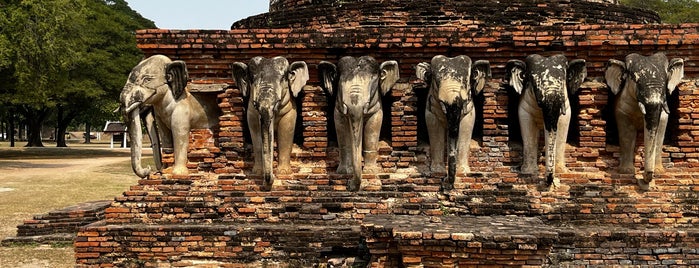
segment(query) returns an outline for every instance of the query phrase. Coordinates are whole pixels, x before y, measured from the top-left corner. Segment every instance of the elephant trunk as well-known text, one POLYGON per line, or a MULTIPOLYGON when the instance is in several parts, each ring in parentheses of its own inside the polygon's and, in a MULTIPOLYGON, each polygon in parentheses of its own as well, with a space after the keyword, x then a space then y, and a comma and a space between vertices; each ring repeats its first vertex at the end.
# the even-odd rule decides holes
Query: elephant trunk
POLYGON ((445 183, 446 188, 450 188, 455 181, 456 171, 456 166, 458 151, 458 143, 461 119, 463 118, 464 110, 464 101, 461 97, 457 97, 450 105, 442 102, 442 106, 447 118, 447 132, 448 154, 448 169, 447 180, 445 183))
POLYGON ((352 187, 357 187, 362 177, 362 161, 363 139, 364 115, 364 109, 360 106, 350 106, 348 110, 348 117, 351 135, 352 164, 353 172, 353 183, 350 184, 354 186, 352 187))
POLYGON ((142 136, 140 112, 140 108, 133 108, 128 112, 129 128, 128 132, 131 143, 131 160, 132 168, 135 174, 141 178, 147 177, 152 171, 150 166, 143 168, 141 163, 142 151, 142 136))
POLYGON ((262 163, 263 177, 264 181, 268 184, 272 183, 274 179, 273 170, 273 158, 274 154, 273 150, 274 126, 274 115, 268 111, 263 110, 260 117, 262 140, 263 150, 262 148, 263 156, 262 163))
POLYGON ((551 131, 546 130, 545 133, 546 136, 545 139, 546 148, 545 146, 545 175, 548 185, 551 185, 555 180, 554 176, 556 155, 556 147, 555 149, 557 130, 551 131))
POLYGON ((660 159, 662 151, 662 147, 664 139, 665 125, 667 122, 668 115, 661 110, 660 107, 652 107, 652 104, 647 106, 652 109, 646 115, 644 133, 644 156, 644 170, 643 179, 646 184, 650 183, 652 181, 656 168, 656 164, 660 163, 660 159))
POLYGON ((545 175, 548 185, 554 183, 555 160, 557 159, 556 152, 556 138, 558 130, 558 124, 560 117, 566 113, 566 98, 563 92, 553 90, 547 90, 542 94, 542 98, 538 100, 538 104, 542 109, 544 119, 546 151, 545 150, 546 157, 545 166, 546 164, 545 175))

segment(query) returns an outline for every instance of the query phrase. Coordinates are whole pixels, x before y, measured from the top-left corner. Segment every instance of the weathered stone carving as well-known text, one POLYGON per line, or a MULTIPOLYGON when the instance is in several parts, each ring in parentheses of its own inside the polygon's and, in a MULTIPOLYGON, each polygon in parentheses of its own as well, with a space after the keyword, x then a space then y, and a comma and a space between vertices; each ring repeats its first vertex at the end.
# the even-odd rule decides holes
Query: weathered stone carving
POLYGON ((340 160, 337 172, 343 174, 354 174, 353 180, 347 187, 351 190, 358 190, 361 181, 362 167, 362 154, 364 158, 364 171, 374 173, 380 170, 377 164, 379 138, 383 116, 381 96, 386 94, 399 79, 399 69, 396 61, 387 61, 380 64, 372 57, 366 56, 358 58, 347 56, 341 58, 337 66, 329 62, 323 61, 318 66, 321 83, 327 94, 335 99, 334 119, 336 128, 340 153, 340 160))
POLYGON ((253 173, 263 176, 264 181, 267 186, 271 186, 274 182, 273 165, 273 148, 275 133, 278 149, 278 162, 277 171, 281 174, 291 174, 290 158, 297 115, 297 108, 294 100, 305 85, 309 78, 307 64, 301 60, 290 64, 285 57, 276 57, 269 59, 261 57, 255 57, 250 60, 249 64, 237 62, 232 65, 234 80, 244 96, 249 98, 247 106, 247 120, 253 144, 254 162, 253 173))
POLYGON ((619 173, 630 174, 635 173, 634 158, 637 131, 644 130, 644 168, 643 181, 638 181, 641 186, 647 185, 652 181, 654 173, 663 171, 661 154, 664 137, 670 111, 667 98, 675 89, 682 79, 684 74, 684 64, 682 59, 676 58, 669 61, 664 53, 657 53, 648 57, 633 53, 627 56, 624 62, 617 60, 609 59, 605 74, 606 82, 614 94, 618 96, 615 105, 615 115, 617 122, 620 146, 620 161, 619 173))
POLYGON ((518 106, 519 118, 523 143, 523 163, 521 169, 522 174, 538 174, 538 144, 540 131, 544 128, 545 138, 545 175, 548 184, 558 185, 558 179, 554 173, 567 172, 565 165, 565 147, 571 115, 569 96, 576 92, 586 77, 587 73, 584 60, 578 59, 569 62, 564 55, 555 55, 548 58, 535 54, 527 57, 525 61, 515 60, 508 61, 504 82, 514 88, 517 93, 521 95, 518 106))
POLYGON ((184 61, 173 61, 164 55, 155 55, 144 60, 134 67, 121 93, 120 100, 121 104, 120 109, 123 114, 124 119, 129 125, 129 135, 131 142, 131 157, 133 170, 141 178, 148 176, 152 171, 150 166, 143 168, 141 162, 142 135, 141 130, 141 118, 145 122, 153 148, 154 158, 157 170, 162 168, 160 149, 172 149, 174 154, 174 161, 173 174, 180 175, 188 174, 187 164, 187 153, 190 129, 209 128, 218 124, 218 117, 219 111, 215 98, 191 95, 186 88, 188 79, 187 67, 184 61))
POLYGON ((430 143, 430 152, 431 160, 430 169, 437 173, 445 173, 444 153, 448 145, 448 175, 443 187, 452 188, 456 173, 470 173, 469 158, 470 144, 476 116, 474 108, 473 98, 482 91, 491 74, 489 61, 480 60, 473 63, 469 57, 461 56, 450 58, 440 55, 434 57, 430 63, 424 62, 417 65, 416 70, 417 77, 423 80, 430 85, 427 101, 425 115, 430 143))

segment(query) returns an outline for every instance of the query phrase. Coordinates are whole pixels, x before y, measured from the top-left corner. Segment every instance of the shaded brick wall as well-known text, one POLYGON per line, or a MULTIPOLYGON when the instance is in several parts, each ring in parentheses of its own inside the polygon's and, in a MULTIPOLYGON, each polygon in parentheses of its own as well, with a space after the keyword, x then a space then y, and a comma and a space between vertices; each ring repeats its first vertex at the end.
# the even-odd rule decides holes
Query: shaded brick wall
POLYGON ((570 0, 525 0, 503 1, 455 0, 374 0, 349 1, 329 0, 293 1, 279 1, 270 5, 271 12, 251 17, 234 23, 232 28, 312 28, 316 29, 362 27, 409 26, 436 26, 453 25, 457 26, 492 25, 545 25, 631 23, 656 23, 661 21, 656 12, 611 4, 599 3, 600 1, 570 0))

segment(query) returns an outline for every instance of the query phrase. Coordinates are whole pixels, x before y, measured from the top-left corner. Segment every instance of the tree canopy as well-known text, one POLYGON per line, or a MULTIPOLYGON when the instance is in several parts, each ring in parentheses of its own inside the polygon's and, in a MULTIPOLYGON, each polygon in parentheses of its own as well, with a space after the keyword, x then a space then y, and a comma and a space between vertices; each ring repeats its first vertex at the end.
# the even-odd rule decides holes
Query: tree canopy
MULTIPOLYGON (((56 136, 60 138, 70 122, 81 115, 85 118, 108 117, 117 104, 119 92, 129 71, 143 56, 136 46, 135 29, 155 28, 154 23, 132 10, 124 0, 7 0, 0 2, 0 51, 0 102, 24 116, 28 126, 29 140, 28 146, 42 146, 40 132, 43 121, 52 113, 55 117, 59 131, 56 136)), ((66 144, 59 141, 59 146, 66 144)))
POLYGON ((660 16, 663 23, 682 23, 699 22, 699 2, 696 0, 621 0, 620 2, 625 5, 635 7, 656 11, 660 16))

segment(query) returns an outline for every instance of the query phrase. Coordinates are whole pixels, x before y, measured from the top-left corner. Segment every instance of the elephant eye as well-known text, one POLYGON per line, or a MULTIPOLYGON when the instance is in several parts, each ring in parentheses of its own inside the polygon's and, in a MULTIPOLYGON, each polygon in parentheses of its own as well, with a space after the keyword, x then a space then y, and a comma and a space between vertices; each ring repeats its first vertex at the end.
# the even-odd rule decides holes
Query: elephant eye
POLYGON ((147 76, 142 79, 142 84, 146 84, 150 83, 153 79, 153 77, 147 76))

